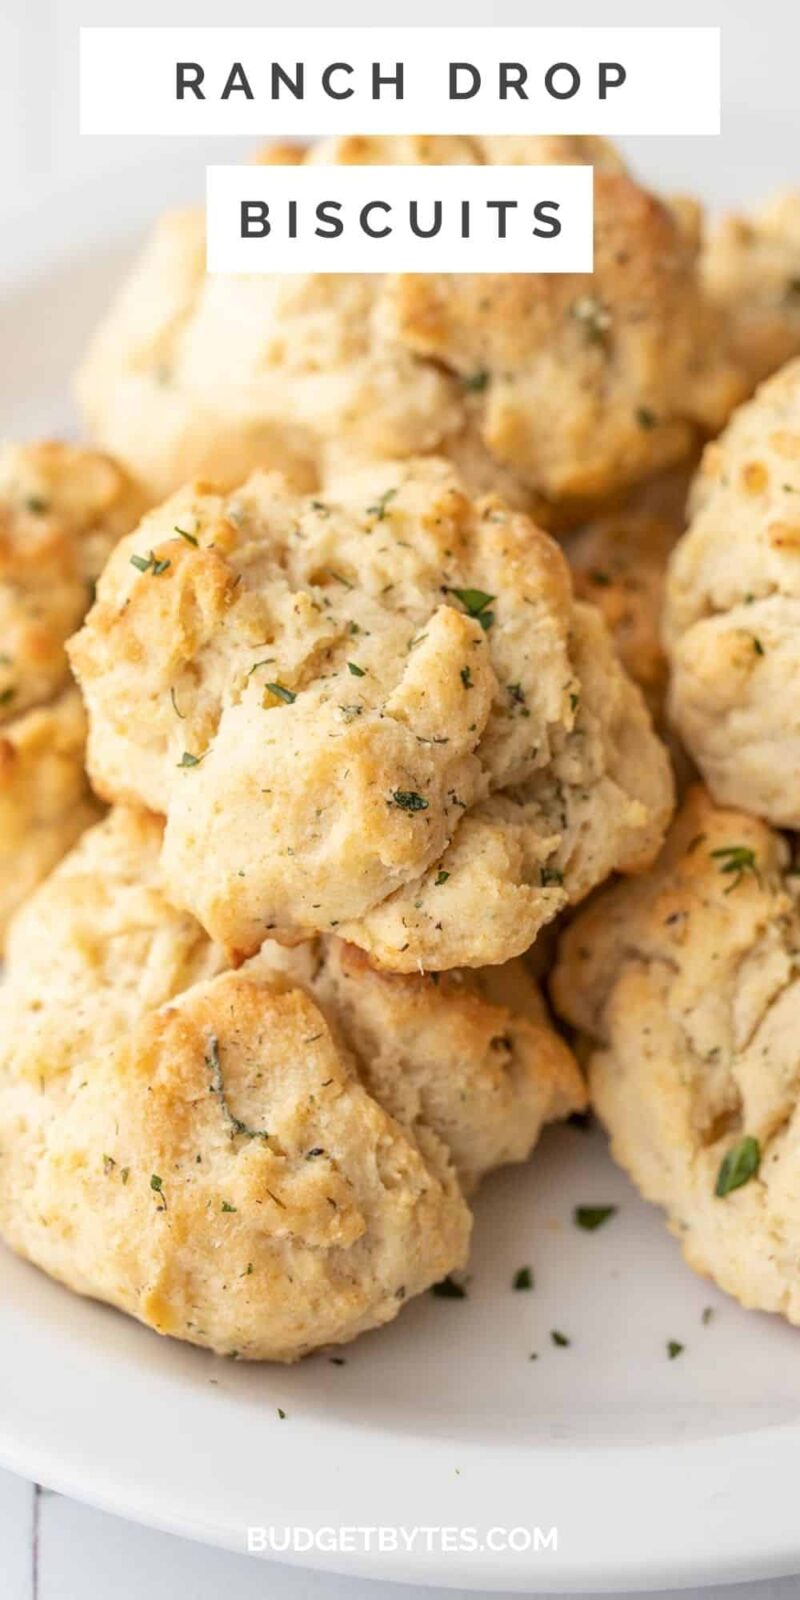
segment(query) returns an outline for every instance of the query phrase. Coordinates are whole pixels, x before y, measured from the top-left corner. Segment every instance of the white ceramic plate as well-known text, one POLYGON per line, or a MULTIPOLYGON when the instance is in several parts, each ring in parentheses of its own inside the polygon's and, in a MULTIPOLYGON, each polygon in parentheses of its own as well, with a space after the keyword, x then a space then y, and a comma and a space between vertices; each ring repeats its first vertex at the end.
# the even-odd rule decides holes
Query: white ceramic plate
MULTIPOLYGON (((351 1346, 341 1367, 319 1355, 292 1369, 241 1367, 161 1339, 105 1308, 81 1301, 0 1251, 0 1459, 12 1469, 99 1506, 183 1534, 243 1550, 248 1526, 459 1528, 558 1528, 558 1549, 449 1553, 418 1537, 411 1551, 312 1551, 297 1560, 359 1574, 464 1587, 535 1591, 642 1588, 737 1579, 800 1570, 796 1477, 800 1448, 800 1336, 778 1320, 745 1313, 688 1273, 658 1214, 640 1203, 609 1161, 600 1135, 567 1127, 548 1134, 530 1167, 498 1175, 480 1193, 469 1297, 457 1302, 427 1296, 408 1307, 394 1325, 351 1346), (571 1221, 579 1203, 617 1203, 619 1213, 597 1234, 582 1233, 571 1221), (532 1293, 511 1290, 514 1270, 529 1263, 536 1274, 532 1293), (683 1343, 681 1356, 668 1360, 667 1341, 683 1343), (568 1335, 568 1347, 552 1343, 553 1329, 568 1335)), ((98 242, 119 198, 118 186, 98 186, 24 218, 7 239, 0 275, 0 430, 12 433, 74 428, 66 398, 68 373, 125 254, 98 242)), ((129 221, 182 185, 160 172, 127 196, 129 221)))

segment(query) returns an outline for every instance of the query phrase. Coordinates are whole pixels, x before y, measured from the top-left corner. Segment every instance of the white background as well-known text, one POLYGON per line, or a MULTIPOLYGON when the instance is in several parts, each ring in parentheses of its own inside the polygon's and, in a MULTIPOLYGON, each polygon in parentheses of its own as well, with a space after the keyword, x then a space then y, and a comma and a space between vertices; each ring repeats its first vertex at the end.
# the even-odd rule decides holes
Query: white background
MULTIPOLYGON (((77 29, 80 24, 286 23, 286 8, 274 11, 262 0, 237 0, 234 19, 218 0, 0 0, 0 238, 10 250, 29 206, 46 206, 48 195, 78 186, 91 192, 92 182, 112 170, 120 173, 119 206, 134 228, 142 216, 191 189, 200 196, 205 160, 232 161, 247 155, 247 142, 215 139, 186 151, 186 141, 110 139, 79 140, 77 128, 77 29)), ((383 20, 413 24, 590 24, 721 24, 723 29, 723 140, 628 140, 626 147, 641 171, 655 183, 687 188, 708 187, 731 199, 758 194, 780 182, 800 182, 800 142, 797 135, 800 26, 796 1, 766 0, 608 0, 599 19, 597 0, 492 4, 477 0, 403 0, 402 8, 383 7, 383 20)), ((205 1549, 123 1523, 0 1473, 0 1600, 218 1600, 249 1600, 257 1595, 284 1600, 404 1600, 424 1593, 307 1574, 205 1549)), ((800 1600, 800 1578, 724 1591, 765 1600, 800 1600)), ((335 14, 342 24, 374 23, 379 13, 375 1, 341 0, 335 14)), ((298 24, 330 23, 330 0, 294 0, 291 19, 298 24)))

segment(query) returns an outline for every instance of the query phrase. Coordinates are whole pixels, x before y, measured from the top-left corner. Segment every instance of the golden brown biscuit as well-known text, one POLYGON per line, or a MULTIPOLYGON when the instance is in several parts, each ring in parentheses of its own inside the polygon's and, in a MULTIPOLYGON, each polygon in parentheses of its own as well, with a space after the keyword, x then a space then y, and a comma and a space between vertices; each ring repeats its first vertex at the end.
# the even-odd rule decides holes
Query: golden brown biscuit
POLYGON ((100 812, 91 795, 84 768, 86 726, 79 695, 72 686, 64 642, 82 620, 92 598, 96 579, 115 541, 134 526, 145 505, 125 473, 107 457, 62 443, 0 444, 0 949, 10 914, 100 812))
POLYGON ((673 721, 712 793, 720 803, 740 806, 781 826, 800 827, 800 723, 795 686, 800 672, 800 362, 793 362, 765 384, 753 400, 739 410, 720 439, 708 447, 691 495, 689 529, 674 551, 669 570, 664 617, 665 634, 672 671, 670 705, 673 721))
POLYGON ((135 525, 146 507, 124 472, 106 456, 60 443, 0 444, 0 717, 2 722, 46 701, 66 683, 69 671, 63 644, 79 625, 91 603, 95 582, 115 542, 135 525))
POLYGON ((800 191, 785 191, 775 195, 753 213, 729 215, 709 234, 702 260, 703 277, 709 297, 720 308, 727 321, 732 350, 752 388, 800 352, 800 191))
POLYGON ((656 725, 663 726, 668 667, 660 633, 665 577, 669 555, 685 526, 684 515, 656 515, 632 505, 625 505, 596 519, 566 537, 563 546, 571 570, 576 597, 595 604, 603 616, 625 670, 642 690, 656 725))
POLYGON ((19 914, 10 934, 0 1081, 0 1229, 14 1248, 78 1291, 113 1303, 160 1331, 249 1358, 292 1360, 322 1343, 343 1341, 394 1316, 404 1301, 465 1261, 471 1222, 457 1177, 472 1185, 487 1168, 526 1157, 544 1122, 583 1105, 585 1094, 576 1065, 546 1019, 538 992, 519 964, 489 976, 455 973, 443 979, 387 978, 369 971, 362 957, 331 939, 292 952, 271 947, 234 974, 194 921, 168 905, 157 882, 161 824, 144 814, 119 809, 88 833, 19 914))
POLYGON ((0 945, 4 938, 9 919, 17 907, 72 845, 83 830, 100 817, 101 809, 90 792, 84 766, 86 734, 85 715, 78 690, 69 686, 47 705, 27 711, 0 728, 0 945))
POLYGON ((427 460, 357 473, 337 500, 298 499, 278 476, 257 475, 227 498, 200 484, 173 497, 115 550, 98 588, 98 602, 69 649, 90 714, 89 770, 100 794, 166 815, 163 866, 168 893, 232 951, 249 955, 269 936, 293 939, 333 928, 395 970, 494 964, 522 952, 545 922, 615 869, 635 870, 653 859, 672 805, 669 769, 634 686, 622 674, 597 615, 572 603, 567 564, 553 541, 494 497, 471 503, 446 463, 427 460))
POLYGON ((704 298, 697 273, 699 233, 696 210, 687 203, 668 206, 639 188, 607 143, 580 138, 408 138, 354 138, 325 141, 301 157, 311 163, 595 161, 595 269, 593 275, 379 275, 205 276, 202 216, 190 213, 164 218, 93 340, 77 380, 80 401, 93 434, 120 455, 156 497, 200 473, 230 487, 257 466, 285 470, 300 489, 317 488, 340 459, 401 457, 433 452, 450 456, 474 492, 493 487, 524 508, 564 518, 687 455, 696 437, 717 431, 745 389, 725 350, 721 316, 704 298))
POLYGON ((657 866, 645 879, 605 890, 574 920, 563 939, 552 988, 559 1013, 591 1038, 590 1087, 594 1106, 611 1135, 613 1153, 647 1199, 663 1206, 691 1267, 708 1275, 747 1306, 779 1312, 800 1323, 800 1287, 796 1267, 800 1219, 797 1174, 800 1151, 800 914, 788 847, 783 837, 744 813, 718 809, 698 786, 682 808, 657 866))

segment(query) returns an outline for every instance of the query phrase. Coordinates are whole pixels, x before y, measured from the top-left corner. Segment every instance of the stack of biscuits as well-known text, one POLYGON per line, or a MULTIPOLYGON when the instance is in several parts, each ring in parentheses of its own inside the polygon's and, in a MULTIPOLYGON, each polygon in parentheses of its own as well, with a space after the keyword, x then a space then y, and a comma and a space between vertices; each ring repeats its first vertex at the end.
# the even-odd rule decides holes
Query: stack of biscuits
POLYGON ((752 388, 800 349, 800 203, 793 196, 704 237, 698 206, 650 195, 599 139, 344 139, 266 154, 279 161, 464 163, 590 161, 595 165, 595 268, 592 275, 206 277, 202 217, 192 212, 164 219, 94 337, 77 381, 92 447, 8 446, 0 459, 4 652, 0 662, 0 903, 7 967, 0 1062, 0 1231, 10 1246, 74 1289, 119 1307, 160 1332, 242 1358, 287 1360, 352 1339, 467 1264, 474 1191, 491 1169, 528 1159, 545 1124, 595 1104, 618 1158, 682 1234, 688 1258, 746 1301, 800 1317, 793 1144, 800 1077, 800 918, 785 830, 800 827, 800 724, 790 694, 800 553, 800 362, 752 388), (540 986, 547 977, 566 1035, 550 1015, 540 986), (588 1087, 567 1038, 589 1062, 588 1087), (671 831, 676 785, 686 798, 671 831))

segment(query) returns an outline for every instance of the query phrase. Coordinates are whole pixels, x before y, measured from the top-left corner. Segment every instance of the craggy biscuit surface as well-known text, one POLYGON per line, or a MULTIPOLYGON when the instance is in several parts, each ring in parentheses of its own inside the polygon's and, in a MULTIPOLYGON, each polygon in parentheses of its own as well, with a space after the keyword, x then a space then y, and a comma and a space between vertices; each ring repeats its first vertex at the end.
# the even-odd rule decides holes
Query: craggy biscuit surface
POLYGON ((603 615, 625 671, 640 686, 657 726, 663 724, 668 667, 661 636, 661 616, 667 563, 671 552, 685 525, 683 514, 661 515, 633 506, 625 505, 598 518, 564 538, 563 548, 569 562, 576 598, 594 603, 603 615))
POLYGON ((94 584, 115 542, 135 525, 145 505, 122 469, 104 455, 60 443, 0 444, 0 719, 4 722, 35 705, 44 704, 69 678, 64 642, 79 626, 92 599, 94 584))
POLYGON ((206 276, 202 215, 188 212, 164 217, 91 343, 78 378, 79 398, 94 436, 121 456, 156 498, 198 474, 231 486, 256 466, 285 470, 300 489, 320 486, 332 459, 447 454, 475 492, 494 488, 525 508, 559 516, 606 497, 687 455, 695 437, 717 431, 745 389, 725 350, 722 315, 705 298, 698 276, 698 213, 688 202, 669 206, 638 187, 608 144, 585 138, 409 138, 335 138, 290 158, 315 163, 595 163, 595 269, 592 275, 378 275, 206 276))
POLYGON ((118 809, 86 836, 19 913, 10 934, 0 1082, 0 1228, 11 1246, 80 1292, 112 1302, 162 1332, 249 1358, 294 1359, 320 1344, 345 1340, 394 1316, 405 1300, 465 1261, 471 1223, 461 1192, 491 1167, 526 1157, 544 1122, 582 1106, 586 1095, 576 1064, 548 1022, 537 989, 520 963, 490 974, 449 974, 440 981, 375 974, 359 953, 330 938, 290 952, 271 945, 235 974, 195 921, 167 904, 157 879, 162 824, 145 814, 118 809))
POLYGON ((663 1206, 691 1267, 710 1276, 745 1305, 778 1312, 800 1324, 800 1282, 797 1271, 800 1208, 797 1175, 800 1153, 800 915, 787 842, 766 825, 743 813, 716 808, 698 786, 683 807, 656 867, 645 879, 606 890, 576 917, 563 939, 552 988, 558 1011, 594 1042, 589 1067, 592 1102, 610 1133, 613 1153, 647 1198, 663 1206))
POLYGON ((0 941, 15 910, 101 812, 89 789, 84 768, 86 721, 78 690, 72 685, 46 705, 29 710, 0 728, 0 941))
POLYGON ((88 787, 84 766, 86 726, 80 699, 71 682, 64 642, 83 619, 92 599, 95 581, 115 541, 134 526, 145 505, 124 471, 104 455, 60 443, 0 444, 0 947, 11 913, 99 813, 88 787))
POLYGON ((722 311, 727 322, 733 355, 753 387, 800 352, 800 190, 777 193, 754 213, 727 216, 709 235, 702 259, 703 278, 709 297, 722 311))
POLYGON ((567 565, 553 541, 494 497, 471 503, 446 463, 429 461, 357 472, 336 500, 298 499, 278 476, 257 475, 228 497, 199 484, 173 497, 117 548, 100 582, 97 603, 70 650, 90 714, 89 767, 100 794, 166 815, 163 868, 168 893, 230 950, 249 955, 269 936, 292 939, 334 929, 395 970, 493 964, 523 952, 543 924, 615 869, 634 870, 653 859, 671 808, 671 776, 637 691, 621 673, 598 615, 573 603, 567 565))
POLYGON ((796 690, 800 665, 800 362, 793 362, 770 380, 737 413, 719 440, 707 447, 691 497, 689 530, 679 542, 670 563, 665 608, 665 633, 672 672, 670 702, 672 718, 714 797, 721 803, 740 806, 781 826, 800 827, 800 706, 796 690))

